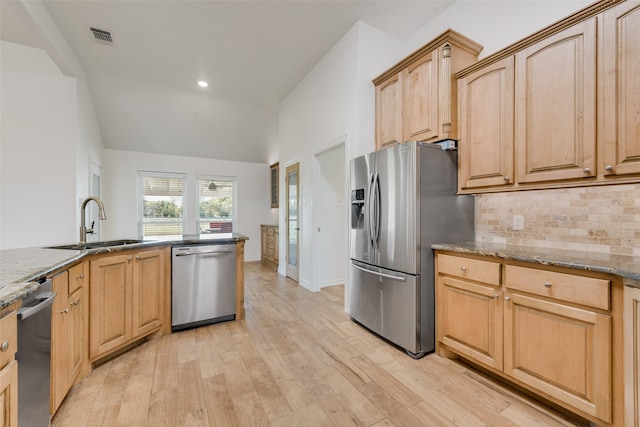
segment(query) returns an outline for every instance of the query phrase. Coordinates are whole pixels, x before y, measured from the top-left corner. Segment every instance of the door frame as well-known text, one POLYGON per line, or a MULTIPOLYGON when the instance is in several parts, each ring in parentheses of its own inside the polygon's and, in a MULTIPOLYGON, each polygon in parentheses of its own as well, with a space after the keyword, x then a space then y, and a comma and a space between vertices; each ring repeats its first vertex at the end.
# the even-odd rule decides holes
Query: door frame
POLYGON ((294 161, 286 166, 285 171, 284 184, 285 182, 285 196, 284 200, 286 201, 284 212, 285 236, 285 263, 284 267, 285 271, 285 276, 299 283, 300 283, 300 270, 301 264, 300 259, 301 237, 302 207, 300 202, 301 198, 301 187, 300 161, 294 161), (297 260, 296 277, 291 277, 289 273, 289 236, 290 232, 289 227, 289 187, 288 183, 289 173, 290 170, 296 170, 298 178, 297 193, 297 221, 298 227, 297 231, 296 260, 297 260))
MULTIPOLYGON (((315 291, 320 291, 322 287, 319 278, 319 268, 321 255, 320 250, 323 236, 320 231, 323 218, 321 217, 320 208, 318 201, 323 189, 319 183, 321 182, 320 170, 321 166, 320 157, 325 153, 338 147, 342 146, 344 151, 343 162, 343 166, 345 170, 345 178, 343 199, 346 203, 348 199, 348 186, 349 175, 348 167, 349 163, 347 159, 348 134, 344 134, 313 150, 313 154, 312 211, 311 223, 313 232, 312 245, 313 260, 312 269, 312 281, 310 290, 315 291)), ((344 224, 345 253, 347 254, 344 260, 343 272, 343 276, 340 282, 345 284, 345 300, 346 298, 346 283, 349 265, 348 258, 349 249, 348 228, 348 212, 345 206, 345 215, 341 218, 337 218, 344 224)))

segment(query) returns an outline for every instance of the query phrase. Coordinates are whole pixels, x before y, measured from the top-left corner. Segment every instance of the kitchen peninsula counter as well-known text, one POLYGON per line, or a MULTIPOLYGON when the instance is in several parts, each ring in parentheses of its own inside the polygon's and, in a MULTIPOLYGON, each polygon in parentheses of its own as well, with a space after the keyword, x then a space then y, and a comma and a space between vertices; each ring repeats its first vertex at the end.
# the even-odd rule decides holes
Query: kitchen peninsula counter
POLYGON ((527 262, 535 264, 570 268, 579 270, 611 274, 621 277, 625 285, 640 288, 640 257, 634 256, 602 253, 515 245, 498 244, 479 241, 466 242, 432 245, 432 249, 457 253, 496 257, 501 259, 527 262))
POLYGON ((183 238, 145 241, 138 243, 81 250, 55 249, 45 248, 27 248, 4 250, 0 251, 0 308, 4 308, 34 291, 39 287, 38 281, 59 271, 69 268, 88 256, 112 253, 128 250, 145 248, 186 244, 236 243, 240 241, 248 240, 248 237, 238 233, 225 233, 221 234, 183 235, 183 238))

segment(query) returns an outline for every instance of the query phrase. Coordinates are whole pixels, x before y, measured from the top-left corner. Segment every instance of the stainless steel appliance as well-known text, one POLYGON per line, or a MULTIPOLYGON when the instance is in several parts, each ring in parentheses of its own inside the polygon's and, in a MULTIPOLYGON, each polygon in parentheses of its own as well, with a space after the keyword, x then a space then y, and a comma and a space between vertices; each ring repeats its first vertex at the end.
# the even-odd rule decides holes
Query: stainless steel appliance
POLYGON ((23 299, 22 306, 17 312, 18 323, 17 327, 18 339, 18 346, 16 356, 18 363, 18 424, 22 427, 41 427, 50 425, 50 370, 52 305, 57 294, 52 291, 52 280, 46 280, 41 285, 38 290, 23 299))
POLYGON ((426 144, 413 142, 399 145, 353 159, 350 170, 351 209, 350 222, 350 314, 351 318, 391 342, 403 348, 415 359, 435 350, 434 264, 432 244, 474 239, 474 196, 457 196, 457 153, 437 144, 426 144))
POLYGON ((235 320, 236 294, 236 244, 207 244, 206 245, 176 246, 172 247, 172 330, 179 330, 227 320, 235 320))

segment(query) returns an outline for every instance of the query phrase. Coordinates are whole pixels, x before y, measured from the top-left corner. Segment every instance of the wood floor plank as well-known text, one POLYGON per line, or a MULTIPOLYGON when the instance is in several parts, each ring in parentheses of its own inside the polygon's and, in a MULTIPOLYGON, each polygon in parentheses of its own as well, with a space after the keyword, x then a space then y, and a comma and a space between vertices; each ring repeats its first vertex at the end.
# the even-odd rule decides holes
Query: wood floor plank
POLYGON ((329 287, 312 293, 258 263, 245 263, 245 320, 220 323, 183 331, 150 341, 94 369, 91 375, 72 388, 52 422, 53 427, 100 426, 155 426, 160 427, 193 426, 221 427, 236 426, 374 426, 378 427, 423 426, 534 426, 573 427, 581 425, 458 361, 441 358, 433 353, 417 361, 350 319, 344 308, 344 286, 329 287))

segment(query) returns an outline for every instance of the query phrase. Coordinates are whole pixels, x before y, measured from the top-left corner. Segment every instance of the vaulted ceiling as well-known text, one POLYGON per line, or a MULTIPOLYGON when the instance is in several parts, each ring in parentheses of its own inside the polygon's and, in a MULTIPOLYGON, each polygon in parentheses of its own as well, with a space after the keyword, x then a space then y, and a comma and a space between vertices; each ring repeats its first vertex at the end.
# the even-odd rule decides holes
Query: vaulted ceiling
POLYGON ((349 29, 358 19, 402 40, 454 1, 344 1, 340 0, 232 1, 143 0, 139 1, 44 0, 45 7, 68 42, 86 72, 105 148, 255 162, 268 162, 270 144, 277 143, 277 105, 349 29), (114 43, 108 44, 95 39, 89 27, 110 31, 114 43), (203 89, 196 84, 201 78, 210 85, 203 89))

